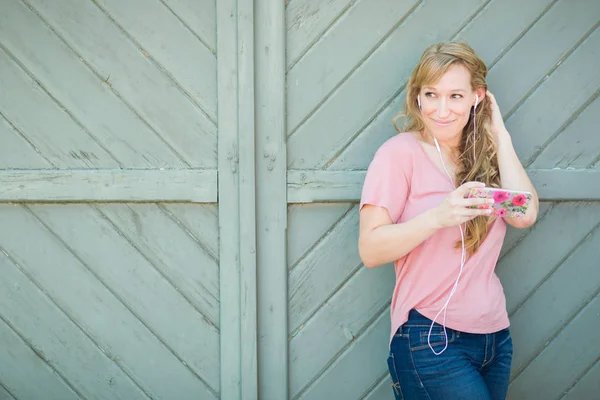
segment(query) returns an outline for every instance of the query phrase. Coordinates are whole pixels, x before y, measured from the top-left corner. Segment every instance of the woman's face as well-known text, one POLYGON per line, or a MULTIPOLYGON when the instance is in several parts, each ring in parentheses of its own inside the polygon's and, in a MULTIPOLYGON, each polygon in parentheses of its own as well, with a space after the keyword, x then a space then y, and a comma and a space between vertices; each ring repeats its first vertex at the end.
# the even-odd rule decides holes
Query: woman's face
MULTIPOLYGON (((471 79, 470 72, 463 65, 457 64, 450 67, 437 83, 422 87, 420 94, 421 111, 426 127, 426 132, 435 136, 439 141, 459 143, 462 131, 469 119, 471 108, 475 103, 475 93, 471 88, 471 79)), ((479 94, 480 102, 483 96, 479 94)))

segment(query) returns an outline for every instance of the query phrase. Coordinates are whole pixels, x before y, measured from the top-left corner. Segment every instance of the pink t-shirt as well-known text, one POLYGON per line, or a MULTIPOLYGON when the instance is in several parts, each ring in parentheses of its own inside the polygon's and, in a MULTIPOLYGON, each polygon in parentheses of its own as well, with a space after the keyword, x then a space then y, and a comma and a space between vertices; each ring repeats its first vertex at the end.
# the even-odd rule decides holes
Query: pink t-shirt
MULTIPOLYGON (((367 171, 362 193, 360 207, 366 204, 382 207, 388 210, 393 223, 403 223, 426 211, 439 205, 454 188, 448 176, 429 157, 417 139, 409 133, 403 133, 388 140, 379 148, 367 171)), ((396 279, 391 305, 391 340, 399 327, 407 321, 409 311, 413 308, 428 318, 433 320, 445 303, 460 271, 461 249, 455 249, 455 243, 460 240, 460 230, 457 226, 439 230, 405 256, 394 262, 396 279)), ((506 228, 504 220, 498 217, 492 225, 486 238, 477 252, 466 262, 456 290, 447 308, 446 326, 451 329, 472 333, 491 333, 507 328, 509 324, 504 293, 501 283, 494 271, 504 239, 506 228)), ((442 323, 443 312, 435 322, 442 323)))

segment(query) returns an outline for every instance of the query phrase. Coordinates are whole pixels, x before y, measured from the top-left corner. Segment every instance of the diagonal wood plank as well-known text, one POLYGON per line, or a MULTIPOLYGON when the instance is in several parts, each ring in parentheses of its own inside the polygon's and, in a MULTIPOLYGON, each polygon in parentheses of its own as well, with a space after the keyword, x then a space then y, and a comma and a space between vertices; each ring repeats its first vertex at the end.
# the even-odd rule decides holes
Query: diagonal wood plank
POLYGON ((175 219, 194 238, 195 238, 214 260, 218 261, 219 257, 219 227, 218 206, 215 204, 175 204, 165 203, 160 206, 175 219))
MULTIPOLYGON (((464 41, 470 44, 489 66, 493 69, 492 63, 516 40, 528 29, 530 23, 547 7, 551 0, 536 0, 523 3, 518 0, 494 1, 487 6, 456 36, 450 39, 464 41), (494 35, 489 36, 490 26, 500 25, 503 28, 494 30, 494 35), (514 7, 518 4, 519 10, 518 16, 514 12, 514 7)), ((392 119, 404 108, 406 94, 404 90, 395 95, 377 111, 375 118, 367 122, 366 126, 360 128, 355 139, 334 158, 329 168, 337 170, 348 169, 365 169, 380 145, 387 139, 396 134, 392 119)), ((404 73, 403 80, 396 85, 403 88, 410 74, 409 70, 404 73)), ((397 125, 402 128, 404 119, 400 118, 397 125)), ((419 48, 416 52, 424 50, 419 48)), ((491 90, 496 90, 492 85, 491 90)))
MULTIPOLYGON (((90 272, 89 267, 84 264, 30 213, 20 206, 0 207, 0 216, 5 224, 13 226, 12 230, 0 230, 0 242, 2 247, 66 314, 79 325, 89 338, 152 398, 170 398, 175 397, 183 399, 217 398, 216 394, 212 391, 159 340, 118 298, 90 272), (36 251, 31 251, 30 241, 24 241, 22 237, 28 237, 36 246, 36 251)), ((48 336, 43 331, 30 326, 26 331, 39 333, 48 336)), ((123 399, 136 398, 122 391, 123 399)), ((87 379, 95 379, 95 374, 86 372, 87 379)))
POLYGON ((389 400, 393 394, 393 389, 389 373, 387 369, 382 379, 370 390, 360 399, 363 400, 389 400))
POLYGON ((569 124, 563 132, 544 149, 531 165, 532 168, 589 168, 600 153, 600 143, 596 129, 597 123, 597 116, 600 115, 600 97, 596 97, 582 112, 573 122, 569 124))
MULTIPOLYGON (((507 225, 507 229, 502 248, 500 255, 500 260, 507 254, 511 251, 515 249, 528 234, 530 234, 535 226, 535 224, 528 228, 522 229, 518 229, 511 226, 507 225)), ((545 202, 541 201, 539 206, 539 210, 537 219, 536 224, 540 223, 547 214, 554 204, 550 202, 545 202)))
POLYGON ((191 31, 175 17, 165 5, 158 0, 132 0, 125 2, 117 0, 93 0, 115 23, 141 47, 145 55, 159 64, 164 73, 172 78, 183 91, 187 95, 206 113, 212 121, 216 122, 216 75, 217 71, 215 55, 195 37, 191 31), (139 13, 139 9, 144 9, 143 19, 139 13))
POLYGON ((329 298, 334 292, 361 264, 357 249, 358 231, 358 212, 356 206, 337 225, 321 243, 293 269, 289 275, 289 308, 288 331, 293 332, 329 298))
POLYGON ((24 135, 53 166, 60 168, 118 168, 119 164, 110 154, 91 137, 30 77, 13 60, 0 46, 0 88, 0 107, 3 116, 24 135), (60 131, 61 135, 49 135, 48 131, 60 131), (37 118, 31 118, 31 109, 36 110, 37 118))
POLYGON ((491 88, 497 88, 494 93, 499 105, 505 116, 540 82, 544 80, 548 73, 560 63, 563 59, 584 36, 597 23, 600 10, 600 3, 587 0, 575 0, 567 2, 559 1, 521 38, 515 44, 497 63, 489 75, 488 82, 491 88), (577 25, 571 22, 578 20, 577 25))
POLYGON ((520 158, 527 167, 539 152, 561 131, 563 126, 568 123, 575 113, 600 89, 600 77, 594 64, 600 57, 600 29, 596 29, 548 78, 507 121, 507 127, 512 134, 514 145, 520 158))
POLYGON ((3 400, 16 400, 12 394, 6 389, 2 383, 1 381, 0 383, 0 399, 3 400))
POLYGON ((37 13, 42 17, 70 48, 90 66, 99 77, 108 78, 111 88, 117 93, 140 115, 191 165, 198 168, 212 168, 216 166, 216 126, 188 99, 181 92, 161 70, 150 62, 146 56, 90 1, 66 0, 52 5, 42 0, 28 0, 37 13))
POLYGON ((214 54, 217 48, 216 41, 216 0, 160 0, 166 5, 191 29, 214 54))
MULTIPOLYGON (((33 349, 22 349, 18 344, 10 349, 22 357, 18 361, 19 368, 13 368, 2 375, 14 383, 14 393, 20 398, 34 398, 77 399, 81 397, 109 399, 147 399, 146 395, 94 341, 90 340, 86 331, 77 326, 66 307, 62 309, 58 305, 23 273, 27 266, 22 265, 18 268, 4 256, 0 256, 0 268, 3 278, 0 282, 0 291, 3 319, 8 322, 33 349), (23 367, 34 362, 42 361, 52 368, 40 371, 40 366, 35 366, 24 375, 23 367), (59 377, 51 377, 56 372, 59 377), (69 383, 65 385, 65 377, 69 383), (26 380, 25 384, 20 383, 26 380)), ((13 341, 17 338, 6 337, 7 340, 13 341)), ((68 291, 68 285, 64 285, 63 290, 68 291)), ((8 344, 3 341, 3 349, 8 344)), ((33 236, 33 231, 29 231, 29 235, 33 236)), ((2 212, 8 209, 4 206, 2 212)), ((6 366, 11 365, 3 362, 6 366)))
POLYGON ((287 4, 286 11, 286 63, 288 69, 295 65, 302 55, 306 53, 323 35, 357 0, 329 0, 325 1, 317 0, 296 0, 287 4))
POLYGON ((45 158, 35 151, 35 148, 27 141, 25 137, 12 126, 7 120, 2 117, 0 111, 0 143, 3 143, 0 147, 0 169, 30 169, 47 168, 51 165, 45 158))
POLYGON ((2 45, 9 49, 62 105, 105 145, 110 147, 111 151, 123 166, 131 168, 166 167, 181 167, 186 165, 152 129, 110 89, 110 79, 106 82, 106 76, 100 78, 91 70, 27 7, 21 2, 8 2, 1 0, 2 6, 6 13, 0 14, 0 33, 2 37, 2 45))
POLYGON ((561 399, 570 400, 593 399, 600 391, 600 357, 591 369, 579 380, 575 384, 561 399))
POLYGON ((363 393, 384 373, 387 368, 385 361, 389 352, 388 344, 390 333, 389 308, 386 308, 376 319, 372 325, 346 349, 342 355, 309 387, 297 398, 306 399, 345 399, 356 398, 357 394, 363 393))
POLYGON ((197 309, 202 310, 215 325, 219 327, 219 270, 215 259, 209 256, 194 240, 155 205, 151 204, 141 204, 128 206, 120 204, 111 204, 98 207, 101 213, 106 216, 133 246, 137 249, 194 304, 197 309))
POLYGON ((427 46, 445 39, 452 35, 456 29, 469 20, 482 0, 465 0, 462 7, 453 7, 445 3, 428 2, 417 8, 413 16, 409 18, 386 39, 376 50, 335 92, 290 138, 288 144, 288 167, 293 168, 322 168, 344 147, 352 140, 352 134, 358 132, 365 124, 398 90, 402 85, 418 60, 423 49, 427 46), (427 18, 428 23, 437 29, 430 35, 422 35, 422 18, 427 18))
POLYGON ((70 248, 111 291, 121 299, 150 330, 216 392, 219 388, 219 333, 214 324, 196 310, 192 304, 169 282, 119 235, 98 211, 87 205, 38 205, 30 207, 31 211, 70 248), (77 228, 73 226, 72 221, 77 221, 77 228), (172 311, 177 310, 176 316, 172 311))
POLYGON ((363 268, 354 276, 323 305, 310 320, 301 326, 290 342, 290 390, 293 397, 300 392, 306 385, 317 377, 341 351, 356 339, 378 313, 389 304, 392 292, 394 288, 395 278, 392 265, 386 265, 373 270, 363 268))
POLYGON ((500 260, 497 270, 497 275, 503 283, 509 315, 513 313, 536 289, 537 285, 544 281, 581 240, 600 222, 599 217, 590 217, 598 214, 600 210, 600 203, 563 203, 555 205, 541 221, 535 225, 528 235, 524 238, 516 248, 500 260))
POLYGON ((287 124, 288 134, 294 132, 300 123, 311 114, 314 109, 346 78, 378 44, 382 40, 410 13, 419 2, 418 0, 404 0, 397 2, 390 2, 386 0, 374 0, 366 2, 358 2, 355 6, 350 8, 336 24, 287 74, 287 124), (353 43, 349 47, 346 43, 353 43))
POLYGON ((597 329, 600 324, 600 296, 596 296, 560 333, 510 386, 508 395, 515 398, 534 398, 547 399, 560 397, 576 380, 582 372, 595 362, 600 356, 600 348, 597 344, 597 329), (558 364, 565 365, 569 368, 547 368, 558 364))
POLYGON ((600 229, 597 228, 582 244, 535 292, 527 301, 511 318, 511 334, 513 338, 515 351, 513 358, 512 378, 518 376, 529 363, 548 345, 548 341, 565 326, 585 302, 597 295, 599 289, 598 272, 596 257, 598 247, 600 243, 600 229))
POLYGON ((318 243, 320 239, 326 235, 352 206, 348 204, 300 204, 288 206, 288 237, 287 264, 289 269, 293 269, 296 265, 307 252, 318 243))

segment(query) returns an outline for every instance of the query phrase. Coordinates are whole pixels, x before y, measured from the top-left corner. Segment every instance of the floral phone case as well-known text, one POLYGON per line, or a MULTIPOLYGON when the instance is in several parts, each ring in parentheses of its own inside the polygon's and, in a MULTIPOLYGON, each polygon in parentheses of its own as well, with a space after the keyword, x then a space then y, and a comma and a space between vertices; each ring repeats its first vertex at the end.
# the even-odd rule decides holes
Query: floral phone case
POLYGON ((494 199, 494 203, 492 206, 494 210, 493 214, 498 217, 518 218, 524 216, 532 199, 532 194, 529 192, 519 191, 515 191, 497 188, 486 188, 474 188, 469 191, 466 196, 468 198, 489 198, 494 199))

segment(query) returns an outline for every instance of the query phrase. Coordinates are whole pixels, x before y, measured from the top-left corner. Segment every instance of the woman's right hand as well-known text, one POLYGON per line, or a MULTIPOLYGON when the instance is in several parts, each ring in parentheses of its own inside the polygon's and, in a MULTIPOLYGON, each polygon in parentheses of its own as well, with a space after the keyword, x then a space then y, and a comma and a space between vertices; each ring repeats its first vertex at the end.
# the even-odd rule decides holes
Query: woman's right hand
POLYGON ((486 185, 480 182, 467 182, 456 189, 437 207, 431 210, 437 224, 440 228, 444 228, 456 226, 466 222, 480 215, 489 216, 492 210, 491 206, 494 202, 494 199, 480 198, 464 198, 468 191, 473 188, 482 188, 486 185), (472 206, 478 207, 483 205, 483 208, 469 208, 472 206))

